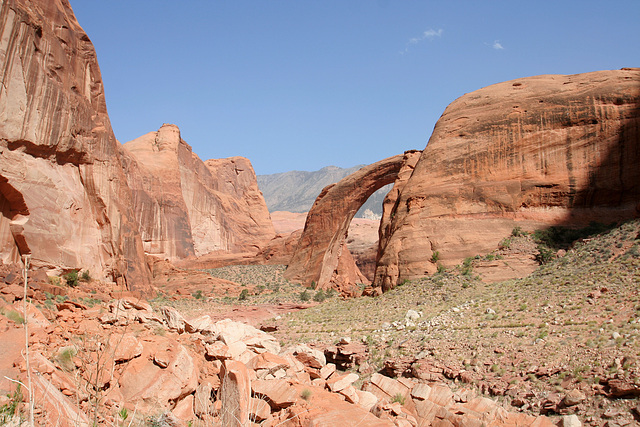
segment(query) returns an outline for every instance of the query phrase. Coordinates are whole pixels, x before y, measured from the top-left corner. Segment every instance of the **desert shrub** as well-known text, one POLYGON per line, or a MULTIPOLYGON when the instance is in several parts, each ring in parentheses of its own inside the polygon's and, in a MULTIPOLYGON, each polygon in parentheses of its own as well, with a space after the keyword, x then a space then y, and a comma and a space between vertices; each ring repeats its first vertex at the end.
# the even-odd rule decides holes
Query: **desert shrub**
POLYGON ((399 393, 398 393, 394 395, 392 399, 392 402, 396 402, 402 404, 400 405, 404 405, 405 401, 405 397, 403 394, 399 393))
POLYGON ((198 300, 203 299, 204 297, 202 290, 198 290, 192 294, 193 297, 198 300))
POLYGON ((23 316, 18 312, 14 310, 13 310, 6 313, 6 317, 15 323, 20 325, 25 323, 25 320, 23 316))
POLYGON ((18 384, 15 391, 11 394, 6 395, 9 400, 10 401, 0 407, 0 425, 9 424, 12 420, 13 417, 19 414, 19 406, 23 399, 23 397, 20 384, 18 384))
POLYGON ((438 263, 437 269, 437 273, 442 274, 446 272, 446 268, 443 265, 439 264, 438 263))
POLYGON ((308 389, 306 388, 302 390, 301 395, 300 395, 303 400, 309 400, 312 394, 312 392, 308 389))
POLYGON ((461 270, 461 274, 467 276, 471 275, 473 268, 472 263, 474 258, 472 257, 468 257, 466 258, 465 258, 462 264, 461 270))
POLYGON ((434 263, 435 263, 440 259, 440 255, 439 251, 434 251, 432 254, 431 258, 431 262, 434 263))
POLYGON ((127 408, 122 407, 118 413, 119 418, 124 422, 128 417, 128 412, 127 408))
POLYGON ((516 237, 520 237, 526 235, 526 231, 525 233, 520 226, 517 226, 512 229, 511 236, 516 237))
POLYGON ((238 298, 241 301, 243 301, 247 299, 248 297, 248 291, 247 289, 243 289, 240 294, 238 298))
POLYGON ((546 264, 552 261, 555 257, 555 252, 547 246, 542 244, 538 244, 537 248, 539 252, 535 255, 535 259, 540 265, 546 264))
POLYGON ((327 297, 324 291, 322 290, 320 290, 316 292, 313 298, 314 301, 319 302, 323 302, 327 297))
POLYGON ((305 289, 304 291, 300 293, 299 298, 300 296, 300 300, 305 302, 310 300, 311 298, 310 293, 305 289))
POLYGON ((314 281, 312 281, 311 284, 311 288, 315 290, 317 287, 317 283, 314 281))
POLYGON ((84 282, 90 282, 91 280, 91 278, 89 270, 84 270, 81 275, 80 280, 84 282))
POLYGON ((76 348, 72 346, 68 346, 60 349, 56 357, 56 360, 62 369, 66 371, 70 371, 75 368, 75 364, 72 359, 76 356, 77 352, 76 348))
POLYGON ((509 248, 511 243, 511 239, 509 238, 505 238, 500 241, 499 246, 500 249, 507 249, 509 248))
POLYGON ((63 275, 63 277, 67 285, 71 287, 76 287, 78 284, 79 280, 78 271, 76 270, 72 270, 67 273, 63 275))

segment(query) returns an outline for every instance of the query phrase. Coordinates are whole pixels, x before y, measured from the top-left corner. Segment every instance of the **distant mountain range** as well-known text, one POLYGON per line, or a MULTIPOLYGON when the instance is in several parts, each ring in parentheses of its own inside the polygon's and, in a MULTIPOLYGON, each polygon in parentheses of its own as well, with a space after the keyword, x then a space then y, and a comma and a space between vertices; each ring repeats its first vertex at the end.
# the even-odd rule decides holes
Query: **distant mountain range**
MULTIPOLYGON (((275 174, 257 176, 258 185, 264 196, 269 211, 308 212, 319 194, 324 187, 336 182, 360 169, 363 165, 359 165, 351 168, 342 168, 334 166, 328 166, 314 172, 302 171, 293 171, 275 174)), ((363 219, 365 210, 371 210, 374 215, 381 215, 383 199, 391 188, 390 184, 374 193, 358 212, 355 216, 363 219)))

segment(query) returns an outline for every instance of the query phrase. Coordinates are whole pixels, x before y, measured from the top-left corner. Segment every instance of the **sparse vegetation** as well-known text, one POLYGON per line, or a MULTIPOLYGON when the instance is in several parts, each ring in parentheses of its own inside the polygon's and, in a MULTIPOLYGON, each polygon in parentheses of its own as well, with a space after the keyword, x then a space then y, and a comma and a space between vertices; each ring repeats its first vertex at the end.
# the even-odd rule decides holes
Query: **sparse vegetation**
POLYGON ((20 415, 19 410, 18 412, 19 406, 23 399, 23 396, 20 383, 19 385, 18 383, 14 392, 6 395, 9 400, 6 404, 0 406, 0 425, 4 425, 12 422, 13 418, 20 415))
POLYGON ((314 294, 313 299, 314 301, 319 302, 324 302, 327 297, 324 291, 323 290, 319 290, 314 294))
POLYGON ((300 397, 303 399, 307 401, 311 398, 312 394, 312 393, 309 389, 305 388, 301 391, 300 397))
POLYGON ((402 405, 406 404, 405 403, 405 396, 401 393, 396 393, 392 398, 392 402, 396 402, 401 404, 402 405))
POLYGON ((67 286, 74 287, 78 286, 79 282, 78 270, 72 270, 63 275, 63 277, 67 286))
POLYGON ((18 312, 14 310, 12 310, 8 312, 7 311, 6 316, 7 318, 12 321, 16 324, 21 325, 25 324, 25 318, 18 312))

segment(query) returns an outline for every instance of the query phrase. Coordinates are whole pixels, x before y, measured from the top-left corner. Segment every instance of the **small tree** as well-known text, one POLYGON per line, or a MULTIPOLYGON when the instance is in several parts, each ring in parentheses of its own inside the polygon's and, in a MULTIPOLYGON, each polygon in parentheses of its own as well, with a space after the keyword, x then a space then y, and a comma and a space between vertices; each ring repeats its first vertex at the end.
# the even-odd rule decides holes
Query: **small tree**
POLYGON ((76 287, 78 284, 79 280, 78 271, 76 270, 71 270, 63 276, 67 285, 71 287, 76 287))

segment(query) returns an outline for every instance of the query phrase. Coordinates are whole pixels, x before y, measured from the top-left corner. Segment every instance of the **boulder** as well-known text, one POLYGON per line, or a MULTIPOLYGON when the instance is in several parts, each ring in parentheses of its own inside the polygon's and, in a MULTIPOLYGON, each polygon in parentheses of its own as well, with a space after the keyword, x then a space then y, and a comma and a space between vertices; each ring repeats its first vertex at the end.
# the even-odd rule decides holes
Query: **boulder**
POLYGON ((273 380, 255 380, 250 384, 254 394, 268 401, 273 410, 279 410, 291 406, 296 402, 297 396, 296 390, 288 381, 281 379, 277 379, 273 380))
POLYGON ((298 360, 304 365, 311 368, 319 369, 323 368, 326 364, 326 360, 325 356, 322 351, 317 350, 311 348, 304 344, 299 344, 287 350, 295 356, 295 358, 298 360))
POLYGON ((249 418, 249 404, 251 396, 252 385, 249 376, 249 372, 242 362, 228 360, 223 362, 220 374, 222 379, 220 391, 218 397, 222 404, 220 417, 223 425, 232 427, 237 426, 239 427, 247 425, 249 418))
POLYGON ((198 367, 189 351, 181 344, 170 338, 156 336, 142 339, 143 351, 141 356, 133 359, 128 363, 118 380, 120 390, 127 402, 138 402, 140 406, 149 408, 155 405, 166 408, 170 406, 170 402, 179 400, 185 396, 194 392, 198 383, 198 367), (155 363, 150 363, 151 359, 155 363))

